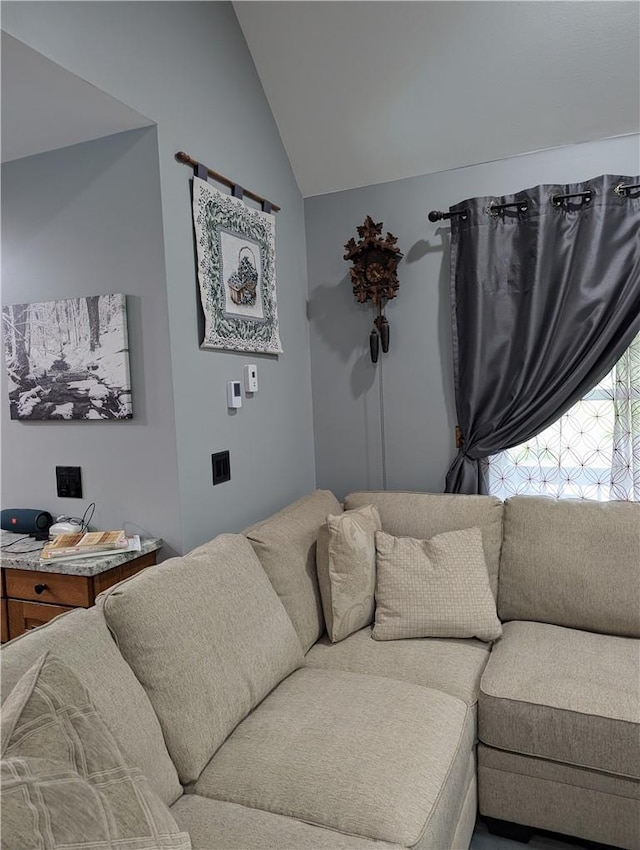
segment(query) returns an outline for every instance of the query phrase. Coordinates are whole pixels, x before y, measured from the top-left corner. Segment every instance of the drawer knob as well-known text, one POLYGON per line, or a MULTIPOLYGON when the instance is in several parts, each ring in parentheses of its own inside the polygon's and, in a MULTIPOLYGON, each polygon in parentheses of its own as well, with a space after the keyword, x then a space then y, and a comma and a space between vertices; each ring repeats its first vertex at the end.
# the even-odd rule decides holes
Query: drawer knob
POLYGON ((47 585, 43 583, 39 583, 34 586, 35 593, 37 594, 41 594, 47 589, 47 585))

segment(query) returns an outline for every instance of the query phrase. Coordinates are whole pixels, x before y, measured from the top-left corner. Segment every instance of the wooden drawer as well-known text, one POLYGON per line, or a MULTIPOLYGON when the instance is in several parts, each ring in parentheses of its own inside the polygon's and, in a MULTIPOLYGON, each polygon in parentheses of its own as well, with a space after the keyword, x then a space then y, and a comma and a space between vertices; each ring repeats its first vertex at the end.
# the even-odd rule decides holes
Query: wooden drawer
POLYGON ((70 607, 8 599, 9 638, 13 639, 27 631, 44 624, 60 614, 73 609, 70 607))
POLYGON ((6 595, 11 599, 27 600, 42 603, 51 603, 76 607, 88 607, 94 602, 91 593, 90 579, 85 576, 68 575, 56 573, 27 570, 6 570, 5 576, 6 586, 6 595))

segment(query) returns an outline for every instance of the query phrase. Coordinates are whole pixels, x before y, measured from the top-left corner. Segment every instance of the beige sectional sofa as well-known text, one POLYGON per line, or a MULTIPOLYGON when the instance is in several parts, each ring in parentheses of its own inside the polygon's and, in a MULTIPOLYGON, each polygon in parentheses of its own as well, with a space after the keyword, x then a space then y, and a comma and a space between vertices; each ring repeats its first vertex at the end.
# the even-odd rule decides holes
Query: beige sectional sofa
POLYGON ((196 849, 411 848, 438 850, 468 847, 478 810, 491 817, 578 836, 630 850, 640 849, 640 504, 565 502, 517 496, 504 504, 495 498, 386 492, 357 492, 345 498, 345 510, 375 504, 387 534, 424 539, 455 529, 480 528, 488 573, 505 631, 493 645, 474 639, 431 638, 373 641, 370 625, 333 644, 327 639, 316 569, 316 539, 328 516, 344 509, 330 492, 318 490, 238 535, 223 535, 185 555, 153 567, 103 593, 94 609, 73 611, 2 648, 2 701, 43 653, 51 652, 79 676, 130 765, 140 768, 196 849))

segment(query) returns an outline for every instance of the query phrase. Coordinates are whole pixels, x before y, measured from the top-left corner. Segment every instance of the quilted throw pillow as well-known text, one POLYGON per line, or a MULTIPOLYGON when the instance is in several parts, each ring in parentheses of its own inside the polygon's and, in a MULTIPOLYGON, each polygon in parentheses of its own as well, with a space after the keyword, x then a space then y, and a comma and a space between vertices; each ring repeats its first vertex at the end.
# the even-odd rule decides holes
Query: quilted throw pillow
POLYGON ((380 517, 376 507, 371 505, 337 515, 329 515, 325 526, 320 529, 316 554, 318 577, 328 636, 332 642, 337 642, 372 622, 374 613, 375 570, 376 562, 375 533, 381 529, 380 517))
POLYGON ((480 528, 472 528, 438 534, 428 540, 392 536, 383 532, 376 532, 377 564, 375 625, 371 636, 378 640, 424 637, 478 638, 485 641, 496 640, 502 633, 502 627, 497 615, 495 601, 491 593, 480 528))
POLYGON ((95 709, 85 688, 73 672, 54 656, 45 653, 25 674, 8 697, 2 709, 2 850, 35 850, 40 848, 72 850, 89 847, 104 850, 192 850, 189 835, 180 831, 167 806, 155 793, 139 770, 128 767, 115 740, 95 709))

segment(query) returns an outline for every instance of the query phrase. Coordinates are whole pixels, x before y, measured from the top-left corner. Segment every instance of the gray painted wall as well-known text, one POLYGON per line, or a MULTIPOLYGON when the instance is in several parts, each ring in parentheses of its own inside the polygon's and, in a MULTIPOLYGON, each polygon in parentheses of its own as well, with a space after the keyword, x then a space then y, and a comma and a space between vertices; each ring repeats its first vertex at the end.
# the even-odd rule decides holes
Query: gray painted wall
POLYGON ((387 488, 442 492, 446 472, 455 452, 453 435, 456 422, 453 387, 449 287, 449 225, 445 222, 433 224, 426 219, 430 209, 444 209, 465 198, 507 194, 536 184, 578 182, 603 173, 639 174, 640 168, 640 136, 632 136, 567 147, 350 191, 308 198, 305 202, 308 262, 312 376, 318 486, 332 489, 339 497, 356 488, 383 487, 381 389, 384 411, 384 446, 387 488), (368 214, 399 238, 399 245, 405 256, 399 268, 400 295, 388 305, 387 314, 391 327, 391 347, 374 368, 370 361, 367 341, 373 318, 370 305, 359 305, 353 297, 342 246, 368 214))
POLYGON ((105 529, 131 523, 167 541, 166 555, 181 545, 179 497, 175 485, 177 466, 170 355, 167 344, 168 322, 156 131, 149 127, 14 161, 2 167, 2 301, 6 304, 121 292, 127 293, 127 303, 134 420, 123 422, 69 422, 11 421, 9 417, 6 372, 1 363, 0 412, 2 419, 2 504, 6 507, 37 507, 59 514, 80 515, 90 501, 96 501, 94 524, 105 529), (83 480, 83 499, 59 499, 56 494, 55 465, 81 465, 83 480))
MULTIPOLYGON (((276 127, 230 3, 171 2, 109 3, 3 3, 2 28, 157 123, 174 401, 179 493, 185 551, 221 531, 235 531, 314 488, 315 479, 308 325, 306 318, 307 286, 303 203, 276 127), (284 354, 277 357, 199 351, 198 342, 196 285, 189 184, 190 170, 173 159, 180 149, 282 206, 276 222, 279 317, 284 354), (233 416, 226 411, 225 381, 241 378, 244 363, 258 362, 260 391, 233 416), (231 449, 232 482, 211 487, 211 452, 231 449)), ((147 496, 153 502, 158 493, 150 486, 147 496)))

